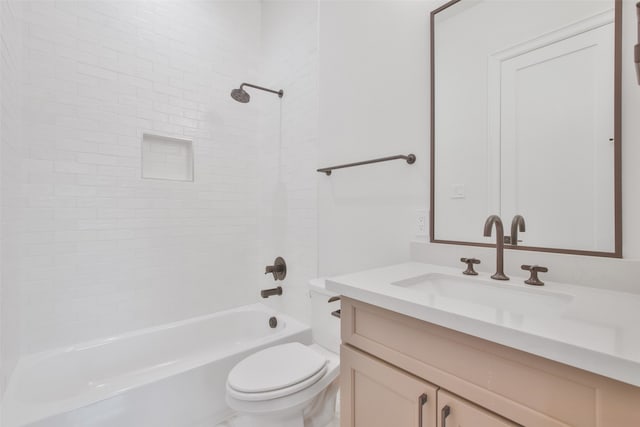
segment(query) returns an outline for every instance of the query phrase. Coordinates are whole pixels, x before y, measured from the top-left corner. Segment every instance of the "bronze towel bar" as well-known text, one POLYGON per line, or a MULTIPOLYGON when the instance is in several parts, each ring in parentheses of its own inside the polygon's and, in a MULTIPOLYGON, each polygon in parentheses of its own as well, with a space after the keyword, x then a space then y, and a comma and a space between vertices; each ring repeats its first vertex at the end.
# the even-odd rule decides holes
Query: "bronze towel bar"
POLYGON ((325 168, 317 169, 317 172, 325 173, 327 176, 331 175, 333 170, 358 166, 394 160, 401 159, 405 160, 408 164, 412 164, 416 162, 416 157, 413 153, 408 155, 399 155, 387 157, 380 158, 364 161, 358 162, 335 166, 325 168))

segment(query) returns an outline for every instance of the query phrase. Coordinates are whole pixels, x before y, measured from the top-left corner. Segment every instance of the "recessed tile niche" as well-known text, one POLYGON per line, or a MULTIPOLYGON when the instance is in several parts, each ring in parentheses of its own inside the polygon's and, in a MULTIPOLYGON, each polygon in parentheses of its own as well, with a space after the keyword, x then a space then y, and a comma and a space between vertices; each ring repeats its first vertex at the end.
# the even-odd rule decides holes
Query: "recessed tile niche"
POLYGON ((193 181, 193 144, 191 140, 182 139, 150 134, 143 134, 142 145, 142 177, 148 179, 157 179, 177 181, 193 181))

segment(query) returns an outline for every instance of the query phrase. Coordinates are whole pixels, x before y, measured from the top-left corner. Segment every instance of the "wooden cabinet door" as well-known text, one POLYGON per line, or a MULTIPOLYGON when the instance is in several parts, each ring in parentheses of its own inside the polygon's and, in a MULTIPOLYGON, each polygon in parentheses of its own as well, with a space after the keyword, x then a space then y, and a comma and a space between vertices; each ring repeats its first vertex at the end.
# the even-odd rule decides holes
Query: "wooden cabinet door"
POLYGON ((517 427, 518 425, 493 413, 486 410, 465 400, 440 389, 437 396, 438 408, 438 426, 445 427, 517 427))
POLYGON ((437 387, 364 353, 347 346, 341 346, 341 427, 436 427, 436 397, 437 387))

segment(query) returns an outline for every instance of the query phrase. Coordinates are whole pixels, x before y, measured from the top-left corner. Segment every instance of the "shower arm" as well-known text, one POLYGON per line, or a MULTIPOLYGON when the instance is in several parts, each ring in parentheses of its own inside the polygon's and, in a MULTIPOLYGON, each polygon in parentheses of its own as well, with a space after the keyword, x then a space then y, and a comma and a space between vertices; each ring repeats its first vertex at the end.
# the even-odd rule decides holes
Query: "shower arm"
POLYGON ((272 93, 277 94, 281 99, 283 96, 283 90, 276 91, 263 87, 255 85, 248 83, 243 83, 240 85, 240 89, 241 89, 245 86, 253 88, 272 93))

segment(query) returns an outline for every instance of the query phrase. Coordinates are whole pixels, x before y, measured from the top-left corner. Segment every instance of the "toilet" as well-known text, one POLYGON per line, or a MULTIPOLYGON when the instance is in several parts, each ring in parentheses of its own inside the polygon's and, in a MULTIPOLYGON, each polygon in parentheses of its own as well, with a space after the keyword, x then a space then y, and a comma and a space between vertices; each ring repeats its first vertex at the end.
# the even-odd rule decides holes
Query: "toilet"
POLYGON ((239 414, 233 424, 238 427, 325 427, 333 418, 338 390, 339 364, 339 320, 331 315, 331 312, 338 309, 338 303, 328 303, 331 294, 326 291, 323 279, 314 279, 309 284, 311 303, 311 326, 314 344, 306 345, 296 342, 277 345, 257 352, 240 361, 229 373, 226 386, 226 399, 229 406, 239 414))

